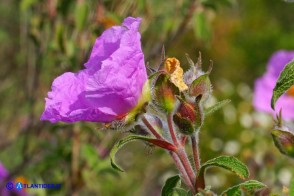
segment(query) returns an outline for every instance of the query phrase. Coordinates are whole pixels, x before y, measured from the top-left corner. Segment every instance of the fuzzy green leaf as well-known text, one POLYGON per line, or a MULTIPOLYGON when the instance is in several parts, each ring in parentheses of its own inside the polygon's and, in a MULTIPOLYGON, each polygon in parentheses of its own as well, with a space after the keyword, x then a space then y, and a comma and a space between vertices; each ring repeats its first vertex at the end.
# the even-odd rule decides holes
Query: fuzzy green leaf
POLYGON ((205 169, 212 166, 219 167, 226 169, 234 173, 242 179, 245 179, 249 177, 249 173, 248 169, 245 164, 244 164, 237 159, 237 158, 230 156, 221 156, 210 160, 203 164, 200 170, 199 175, 203 175, 205 171, 205 169))
POLYGON ((283 72, 281 72, 275 87, 273 90, 273 93, 271 101, 271 106, 274 110, 275 106, 275 104, 276 102, 282 94, 284 94, 293 84, 294 86, 294 61, 293 61, 289 63, 288 63, 282 71, 283 72))
POLYGON ((118 150, 126 144, 132 141, 136 140, 140 140, 147 141, 151 139, 152 138, 150 138, 143 136, 134 135, 130 135, 122 139, 115 144, 111 150, 110 155, 111 162, 111 166, 115 169, 119 171, 124 172, 124 170, 116 164, 115 160, 115 156, 118 150))
POLYGON ((207 116, 222 108, 222 107, 231 102, 231 100, 227 99, 225 100, 221 100, 223 101, 218 102, 214 105, 210 107, 205 110, 204 115, 207 116))
POLYGON ((181 176, 178 175, 168 178, 165 184, 162 189, 161 194, 161 196, 172 196, 173 192, 175 187, 179 186, 181 181, 180 182, 180 177, 181 176))
POLYGON ((248 193, 253 194, 255 190, 257 190, 266 187, 264 184, 255 180, 250 180, 245 182, 244 182, 238 185, 231 187, 225 191, 220 195, 225 196, 242 196, 242 191, 246 191, 248 193))

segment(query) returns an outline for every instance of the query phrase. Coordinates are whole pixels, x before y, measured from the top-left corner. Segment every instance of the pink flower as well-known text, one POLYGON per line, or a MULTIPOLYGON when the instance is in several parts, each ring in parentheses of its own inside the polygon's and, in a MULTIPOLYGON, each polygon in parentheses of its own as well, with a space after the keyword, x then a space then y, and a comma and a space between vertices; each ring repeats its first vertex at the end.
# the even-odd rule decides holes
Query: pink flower
POLYGON ((48 93, 48 98, 46 98, 46 103, 45 110, 41 116, 41 120, 48 120, 51 122, 63 121, 64 122, 89 121, 96 122, 110 122, 128 113, 131 109, 135 107, 141 95, 143 86, 147 79, 147 75, 144 60, 144 56, 141 47, 139 28, 141 19, 137 18, 127 17, 123 22, 122 26, 115 26, 107 30, 97 39, 93 48, 89 59, 84 65, 86 68, 76 73, 67 72, 55 79, 52 85, 52 91, 48 93))
POLYGON ((7 183, 12 183, 14 182, 10 179, 7 179, 9 175, 8 171, 7 170, 1 162, 0 163, 0 195, 3 196, 8 196, 12 195, 19 196, 25 196, 27 195, 25 191, 23 190, 19 191, 15 189, 15 186, 11 186, 13 187, 10 189, 7 188, 7 183))
POLYGON ((254 95, 253 100, 253 104, 256 110, 270 113, 274 115, 282 108, 283 119, 287 120, 294 119, 294 100, 293 87, 287 92, 279 98, 275 106, 276 112, 271 109, 271 99, 273 90, 280 73, 283 69, 285 65, 294 59, 294 51, 289 51, 281 50, 273 54, 269 62, 268 61, 267 69, 266 73, 255 81, 254 95))

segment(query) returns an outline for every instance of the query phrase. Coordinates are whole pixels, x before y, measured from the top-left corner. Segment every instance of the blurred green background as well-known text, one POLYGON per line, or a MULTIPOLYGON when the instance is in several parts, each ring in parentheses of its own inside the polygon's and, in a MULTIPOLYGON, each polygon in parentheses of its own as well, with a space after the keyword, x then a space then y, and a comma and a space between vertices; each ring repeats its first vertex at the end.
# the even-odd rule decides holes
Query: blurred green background
MULTIPOLYGON (((80 123, 70 124, 42 122, 39 119, 44 107, 44 98, 50 89, 52 81, 59 75, 66 71, 76 71, 82 68, 88 57, 94 41, 106 28, 120 24, 125 17, 130 16, 143 18, 141 27, 143 52, 150 66, 159 66, 161 47, 165 45, 167 56, 178 58, 184 67, 188 64, 184 53, 188 53, 195 62, 200 50, 202 54, 204 70, 208 68, 209 60, 213 60, 214 66, 211 76, 211 80, 214 87, 214 96, 210 99, 211 104, 221 99, 232 99, 231 103, 208 118, 200 134, 200 148, 202 161, 224 154, 236 156, 249 166, 252 178, 267 184, 273 193, 281 193, 284 186, 288 186, 293 172, 293 161, 280 154, 273 144, 270 134, 273 123, 272 116, 254 111, 252 104, 254 80, 265 72, 267 61, 272 53, 279 49, 294 49, 294 3, 288 3, 282 0, 196 0, 185 0, 162 1, 154 0, 107 0, 103 1, 81 0, 15 0, 0 2, 0 117, 0 161, 8 169, 11 178, 23 177, 31 183, 61 183, 63 187, 59 190, 36 189, 28 193, 33 195, 158 195, 166 178, 177 172, 169 155, 161 149, 153 148, 141 142, 131 143, 119 152, 118 161, 127 172, 120 174, 111 168, 108 154, 111 147, 124 133, 104 131, 98 123, 80 123)), ((219 193, 227 187, 241 182, 238 178, 220 169, 210 169, 207 174, 207 184, 212 186, 212 190, 219 193)))

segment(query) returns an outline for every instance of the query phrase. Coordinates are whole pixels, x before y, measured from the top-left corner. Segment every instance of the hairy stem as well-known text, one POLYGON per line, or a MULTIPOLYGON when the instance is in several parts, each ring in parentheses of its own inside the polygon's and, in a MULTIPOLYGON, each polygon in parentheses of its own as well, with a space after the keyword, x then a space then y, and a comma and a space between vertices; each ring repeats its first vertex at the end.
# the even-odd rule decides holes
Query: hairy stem
POLYGON ((200 167, 200 156, 199 152, 198 139, 198 133, 194 133, 191 137, 192 146, 194 161, 195 167, 197 172, 199 171, 200 167))
MULTIPOLYGON (((172 115, 170 113, 168 116, 168 124, 170 133, 173 141, 175 145, 175 151, 169 150, 169 152, 173 159, 182 176, 185 183, 191 190, 194 194, 195 192, 195 188, 194 184, 195 178, 195 174, 188 159, 185 151, 184 148, 179 146, 179 143, 174 131, 172 119, 172 115)), ((150 131, 157 139, 161 140, 166 141, 154 128, 146 118, 147 117, 143 116, 142 119, 143 122, 150 131)))
MULTIPOLYGON (((194 184, 195 182, 195 174, 191 165, 191 164, 188 159, 187 155, 185 151, 185 148, 181 145, 180 144, 176 135, 174 128, 174 126, 172 118, 172 114, 170 112, 167 117, 168 125, 170 134, 174 144, 178 147, 178 150, 174 153, 176 153, 184 168, 188 176, 191 183, 194 184)), ((194 188, 190 190, 194 191, 194 188)))
POLYGON ((197 177, 195 185, 196 193, 200 192, 198 191, 200 190, 204 190, 205 188, 205 183, 204 172, 200 172, 197 177))
POLYGON ((184 148, 179 148, 176 152, 180 160, 188 175, 190 180, 192 183, 193 185, 195 182, 195 177, 196 179, 195 173, 188 158, 184 148))
POLYGON ((173 127, 172 115, 170 112, 167 117, 168 124, 169 130, 173 143, 177 146, 179 146, 179 143, 173 127))
POLYGON ((195 194, 195 191, 193 183, 190 179, 184 167, 183 166, 181 161, 175 152, 169 151, 171 152, 169 152, 173 159, 175 163, 175 164, 180 172, 182 176, 183 180, 187 186, 191 189, 194 194, 195 194))
POLYGON ((155 129, 149 122, 144 115, 143 117, 142 115, 142 120, 143 122, 153 135, 158 139, 162 140, 166 141, 165 140, 155 129))

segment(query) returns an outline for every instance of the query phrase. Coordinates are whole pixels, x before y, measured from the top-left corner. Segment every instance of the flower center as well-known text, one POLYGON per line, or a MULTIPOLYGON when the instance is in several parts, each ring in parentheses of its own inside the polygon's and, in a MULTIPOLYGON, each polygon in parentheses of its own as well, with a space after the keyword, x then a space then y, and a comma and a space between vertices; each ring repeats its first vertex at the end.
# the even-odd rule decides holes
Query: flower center
POLYGON ((287 92, 287 95, 294 97, 294 86, 293 84, 287 92))

